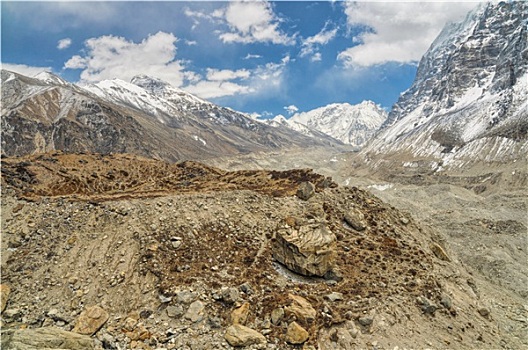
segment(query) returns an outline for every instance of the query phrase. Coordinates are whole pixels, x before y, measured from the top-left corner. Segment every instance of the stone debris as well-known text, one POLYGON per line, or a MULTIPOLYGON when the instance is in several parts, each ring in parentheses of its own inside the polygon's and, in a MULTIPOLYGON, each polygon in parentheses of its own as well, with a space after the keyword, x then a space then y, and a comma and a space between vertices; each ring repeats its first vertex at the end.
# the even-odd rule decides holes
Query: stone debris
POLYGON ((367 224, 363 213, 357 209, 353 209, 349 210, 344 216, 344 221, 351 227, 355 230, 359 231, 363 231, 367 228, 367 224))
POLYGON ((308 339, 309 337, 309 333, 300 325, 297 322, 293 321, 288 326, 285 338, 286 342, 296 345, 305 343, 308 339))
POLYGON ((236 324, 231 326, 226 329, 225 338, 228 343, 232 346, 237 347, 241 347, 248 346, 256 344, 263 344, 267 343, 266 337, 257 331, 248 327, 238 324, 236 324))
POLYGON ((451 260, 445 251, 441 246, 434 242, 430 244, 430 248, 431 250, 437 258, 441 260, 450 262, 451 260))
POLYGON ((247 302, 235 309, 231 312, 231 323, 234 324, 238 324, 245 325, 250 311, 250 304, 247 302))
POLYGON ((80 334, 88 335, 92 335, 95 333, 105 324, 109 317, 108 313, 105 310, 98 306, 92 306, 88 307, 81 313, 76 321, 73 331, 80 334))
POLYGON ((67 349, 72 350, 87 350, 96 349, 94 340, 88 336, 66 331, 57 328, 48 327, 33 329, 2 329, 1 334, 1 349, 39 350, 63 350, 67 349))
POLYGON ((289 294, 288 297, 291 302, 291 304, 285 307, 284 311, 287 316, 295 316, 296 320, 303 324, 307 325, 311 323, 315 320, 317 313, 311 304, 306 299, 302 297, 297 295, 289 294))
POLYGON ((187 319, 194 323, 199 322, 204 318, 205 311, 205 307, 204 303, 198 300, 190 304, 190 305, 187 311, 184 316, 187 319))
POLYGON ((299 186, 297 191, 296 193, 297 197, 301 199, 306 201, 313 197, 315 193, 315 185, 310 182, 302 182, 299 186))

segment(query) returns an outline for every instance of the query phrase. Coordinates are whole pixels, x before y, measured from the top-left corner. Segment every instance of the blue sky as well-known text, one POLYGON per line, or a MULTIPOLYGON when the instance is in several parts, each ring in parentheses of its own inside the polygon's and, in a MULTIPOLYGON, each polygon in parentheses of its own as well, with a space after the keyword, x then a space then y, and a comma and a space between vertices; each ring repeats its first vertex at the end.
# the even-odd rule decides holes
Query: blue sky
POLYGON ((335 102, 359 103, 364 100, 371 100, 388 109, 411 84, 420 58, 447 22, 462 20, 468 11, 477 5, 473 2, 320 2, 308 1, 156 2, 18 2, 1 1, 2 18, 1 57, 2 67, 31 76, 43 70, 51 71, 72 82, 85 84, 107 79, 119 78, 128 81, 136 74, 152 75, 217 104, 264 117, 306 111, 335 102))

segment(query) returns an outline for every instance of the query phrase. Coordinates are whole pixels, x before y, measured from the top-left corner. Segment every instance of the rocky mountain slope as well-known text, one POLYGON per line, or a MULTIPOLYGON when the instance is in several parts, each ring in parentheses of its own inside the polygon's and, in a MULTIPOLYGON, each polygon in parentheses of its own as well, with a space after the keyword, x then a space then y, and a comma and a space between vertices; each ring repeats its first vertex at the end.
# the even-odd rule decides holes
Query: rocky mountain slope
POLYGON ((321 135, 326 135, 357 148, 361 147, 368 140, 387 118, 387 112, 371 101, 365 101, 357 105, 351 105, 347 103, 337 103, 318 108, 307 112, 297 113, 288 119, 281 115, 267 121, 268 124, 277 127, 286 127, 312 137, 321 138, 321 135))
POLYGON ((527 2, 515 1, 483 4, 467 16, 464 22, 447 25, 421 60, 414 83, 401 97, 392 110, 381 131, 364 150, 362 156, 372 165, 379 166, 388 161, 389 165, 424 166, 434 170, 470 166, 477 163, 489 164, 525 160, 528 149, 528 40, 527 32, 528 8, 527 2))
MULTIPOLYGON (((105 349, 230 349, 241 346, 250 349, 320 349, 448 347, 460 349, 522 347, 522 329, 508 327, 508 320, 480 296, 480 286, 459 261, 434 240, 430 230, 417 224, 409 214, 397 210, 366 191, 353 187, 338 187, 329 179, 306 170, 282 171, 226 171, 190 162, 171 164, 129 155, 63 154, 59 152, 18 158, 4 158, 2 170, 2 348, 10 349, 26 343, 36 348, 105 349)), ((505 289, 496 301, 505 304, 509 292, 505 289)))
POLYGON ((85 151, 102 153, 125 152, 171 161, 189 159, 205 159, 218 156, 296 147, 325 146, 329 144, 288 130, 276 129, 255 121, 243 114, 209 103, 159 80, 144 76, 135 77, 131 83, 118 80, 106 81, 82 88, 49 73, 43 73, 33 78, 2 70, 2 152, 7 155, 19 155, 56 150, 71 152, 85 151))

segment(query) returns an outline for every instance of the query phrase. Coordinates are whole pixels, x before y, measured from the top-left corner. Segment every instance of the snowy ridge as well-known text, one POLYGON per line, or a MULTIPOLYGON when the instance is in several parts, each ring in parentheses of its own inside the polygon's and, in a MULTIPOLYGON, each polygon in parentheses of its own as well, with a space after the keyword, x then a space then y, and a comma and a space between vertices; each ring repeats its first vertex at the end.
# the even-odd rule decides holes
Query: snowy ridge
POLYGON ((288 123, 293 125, 292 128, 297 124, 301 124, 326 134, 344 143, 359 147, 363 145, 383 123, 387 116, 387 112, 373 102, 369 101, 365 101, 356 105, 351 105, 347 103, 332 104, 309 111, 295 114, 288 120, 288 123))
POLYGON ((367 160, 376 155, 389 155, 406 154, 418 159, 435 159, 445 167, 461 167, 476 162, 507 162, 526 157, 528 146, 528 63, 525 58, 528 53, 528 4, 521 2, 479 5, 462 23, 448 25, 441 33, 421 60, 416 79, 411 88, 402 95, 378 134, 361 152, 367 160))

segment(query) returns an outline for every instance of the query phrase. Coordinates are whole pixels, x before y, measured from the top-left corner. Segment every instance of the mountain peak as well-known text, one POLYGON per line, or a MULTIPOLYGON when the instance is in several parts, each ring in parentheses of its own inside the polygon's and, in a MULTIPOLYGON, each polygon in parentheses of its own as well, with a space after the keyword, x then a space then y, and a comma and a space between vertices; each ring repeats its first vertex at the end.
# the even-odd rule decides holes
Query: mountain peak
POLYGON ((35 79, 37 79, 48 84, 63 85, 69 85, 69 83, 65 80, 58 76, 48 71, 43 71, 32 77, 35 79))
POLYGON ((141 74, 133 77, 130 82, 135 85, 139 86, 149 91, 163 89, 169 86, 171 86, 170 84, 158 78, 146 75, 147 74, 141 74))

